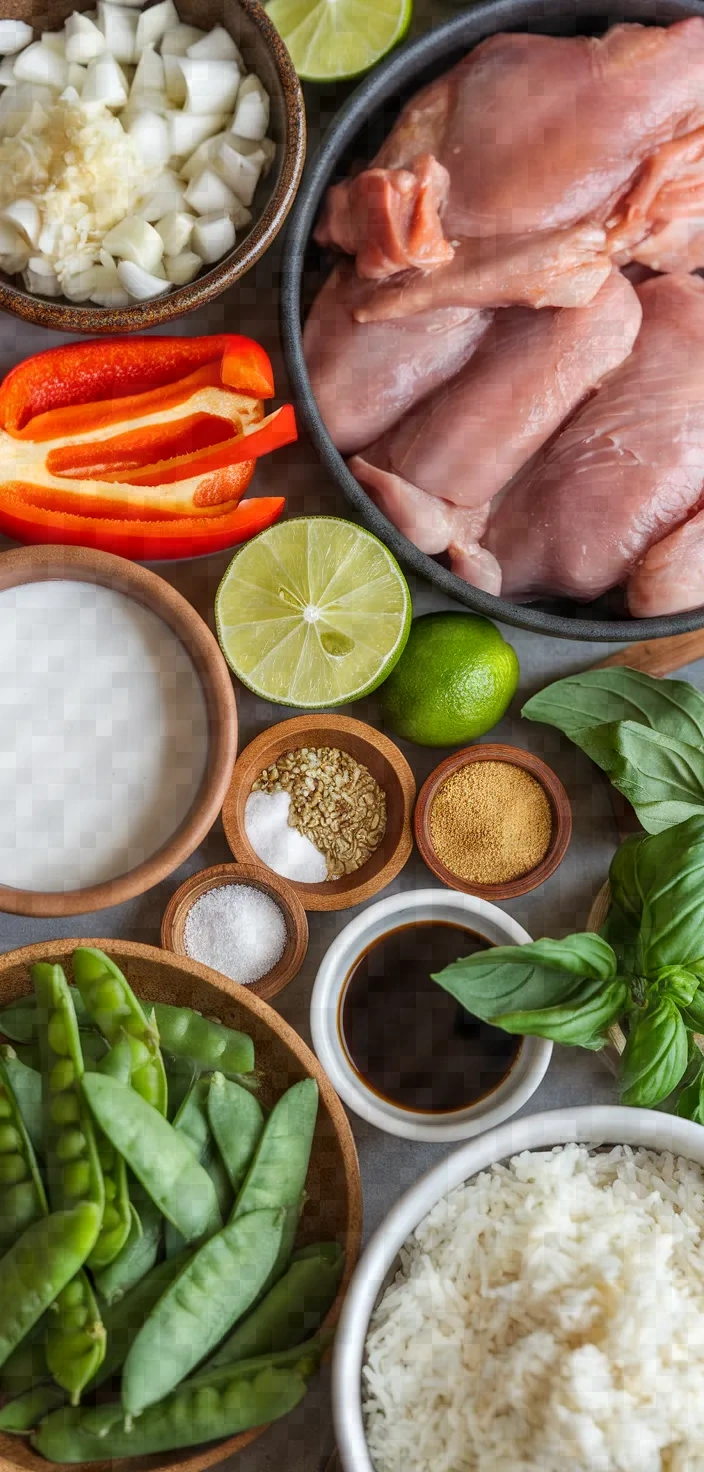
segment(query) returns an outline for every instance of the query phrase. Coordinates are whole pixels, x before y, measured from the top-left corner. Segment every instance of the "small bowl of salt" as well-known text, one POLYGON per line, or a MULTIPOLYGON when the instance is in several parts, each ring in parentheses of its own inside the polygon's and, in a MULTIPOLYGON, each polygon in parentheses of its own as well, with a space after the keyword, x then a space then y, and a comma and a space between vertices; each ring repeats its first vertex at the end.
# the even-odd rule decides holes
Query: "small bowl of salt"
POLYGON ((229 863, 210 867, 189 877, 172 896, 162 918, 161 947, 200 962, 267 1001, 283 989, 299 971, 308 949, 308 926, 306 912, 292 887, 263 865, 229 863))

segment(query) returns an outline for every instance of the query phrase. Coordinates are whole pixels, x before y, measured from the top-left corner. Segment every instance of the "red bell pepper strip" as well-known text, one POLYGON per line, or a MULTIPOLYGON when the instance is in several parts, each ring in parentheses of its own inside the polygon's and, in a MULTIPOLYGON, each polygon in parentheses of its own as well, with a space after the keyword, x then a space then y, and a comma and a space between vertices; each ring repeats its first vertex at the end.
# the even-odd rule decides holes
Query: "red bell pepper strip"
POLYGON ((214 362, 220 363, 221 383, 256 398, 272 398, 274 391, 271 363, 264 349, 251 339, 239 335, 223 334, 210 337, 132 337, 112 339, 94 339, 51 349, 27 359, 9 372, 0 388, 0 426, 11 433, 19 431, 34 417, 59 408, 143 393, 168 385, 201 367, 214 362))
POLYGON ((194 454, 237 437, 240 431, 233 421, 207 412, 195 412, 176 419, 130 431, 107 439, 72 441, 49 450, 45 460, 46 469, 51 475, 94 480, 110 479, 110 474, 135 471, 156 460, 169 460, 194 454))
POLYGON ((139 521, 80 516, 39 508, 23 498, 19 488, 10 496, 4 487, 0 499, 0 530, 16 541, 32 544, 80 545, 114 553, 127 558, 146 561, 195 557, 228 549, 245 541, 275 522, 281 514, 286 500, 282 497, 251 498, 221 516, 200 516, 160 520, 139 521))
MULTIPOLYGON (((145 466, 138 470, 104 474, 101 479, 115 483, 123 483, 135 486, 163 486, 233 466, 243 461, 261 457, 297 440, 297 428, 293 405, 286 404, 241 436, 216 445, 210 449, 145 466)), ((196 493, 193 504, 201 504, 196 493)))
POLYGON ((114 495, 111 482, 92 482, 87 495, 82 483, 54 479, 48 484, 20 479, 0 484, 0 507, 5 496, 17 493, 40 509, 88 518, 105 517, 122 520, 171 520, 189 518, 194 514, 212 514, 207 509, 230 503, 230 510, 242 499, 254 475, 256 462, 252 460, 221 469, 216 475, 200 477, 194 482, 202 496, 194 513, 193 482, 188 482, 190 494, 175 501, 155 498, 152 493, 124 492, 121 486, 116 486, 114 495))
MULTIPOLYGON (((173 383, 141 393, 54 409, 35 416, 19 431, 11 431, 12 437, 22 441, 39 442, 86 434, 128 420, 145 417, 177 407, 199 389, 209 387, 222 388, 220 362, 207 364, 173 383)), ((251 403, 262 401, 249 399, 251 403)))

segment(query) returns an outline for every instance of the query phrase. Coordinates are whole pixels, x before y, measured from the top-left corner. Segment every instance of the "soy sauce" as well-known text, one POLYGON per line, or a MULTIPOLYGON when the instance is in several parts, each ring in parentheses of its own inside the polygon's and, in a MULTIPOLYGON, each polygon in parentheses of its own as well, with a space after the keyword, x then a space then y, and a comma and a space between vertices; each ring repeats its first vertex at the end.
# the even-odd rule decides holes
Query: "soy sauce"
POLYGON ((445 922, 425 921, 405 925, 383 935, 364 952, 351 971, 342 994, 338 1025, 343 1045, 356 1072, 382 1099, 413 1112, 443 1113, 462 1110, 494 1091, 509 1073, 519 1053, 521 1041, 468 1014, 430 975, 462 956, 489 949, 489 942, 465 927, 445 922))

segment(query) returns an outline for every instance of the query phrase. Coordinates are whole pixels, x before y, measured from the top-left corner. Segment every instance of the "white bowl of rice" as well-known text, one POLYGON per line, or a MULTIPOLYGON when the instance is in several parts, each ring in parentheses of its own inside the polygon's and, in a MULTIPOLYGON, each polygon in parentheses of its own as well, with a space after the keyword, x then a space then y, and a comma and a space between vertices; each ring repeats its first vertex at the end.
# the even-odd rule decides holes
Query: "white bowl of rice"
POLYGON ((704 1472, 704 1128, 660 1112, 614 1107, 587 1107, 539 1114, 505 1124, 465 1145, 439 1164, 400 1199, 370 1242, 352 1278, 337 1335, 332 1379, 336 1429, 343 1472, 704 1472))

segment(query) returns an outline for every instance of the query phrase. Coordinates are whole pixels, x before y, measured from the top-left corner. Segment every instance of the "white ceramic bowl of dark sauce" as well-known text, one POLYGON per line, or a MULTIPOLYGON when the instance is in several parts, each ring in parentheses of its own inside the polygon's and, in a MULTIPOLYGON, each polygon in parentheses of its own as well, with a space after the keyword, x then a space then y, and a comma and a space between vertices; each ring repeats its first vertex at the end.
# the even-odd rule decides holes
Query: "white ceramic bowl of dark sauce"
MULTIPOLYGON (((520 945, 531 940, 527 932, 503 910, 482 899, 436 887, 389 896, 362 912, 341 931, 326 953, 318 971, 311 999, 311 1028, 315 1052, 338 1094, 357 1115, 385 1132, 411 1140, 443 1142, 466 1140, 509 1118, 531 1098, 546 1073, 553 1043, 538 1038, 523 1038, 515 1047, 515 1055, 503 1076, 473 1102, 448 1109, 429 1109, 398 1101, 400 1090, 375 1087, 368 1074, 360 1069, 349 1045, 349 1029, 345 1021, 348 990, 362 959, 386 936, 405 928, 430 923, 461 928, 488 945, 520 945)), ((405 1003, 397 976, 387 978, 401 1010, 405 1003)), ((394 1074, 394 1040, 392 1031, 387 1040, 390 1074, 394 1074)), ((469 952, 458 930, 456 956, 469 952)), ((441 1074, 445 1062, 439 1051, 433 1061, 441 1074)), ((399 1017, 398 1049, 402 1049, 403 1018, 399 1017)), ((438 1000, 448 997, 438 986, 438 1000)), ((409 990, 409 1008, 414 1002, 409 990)))

